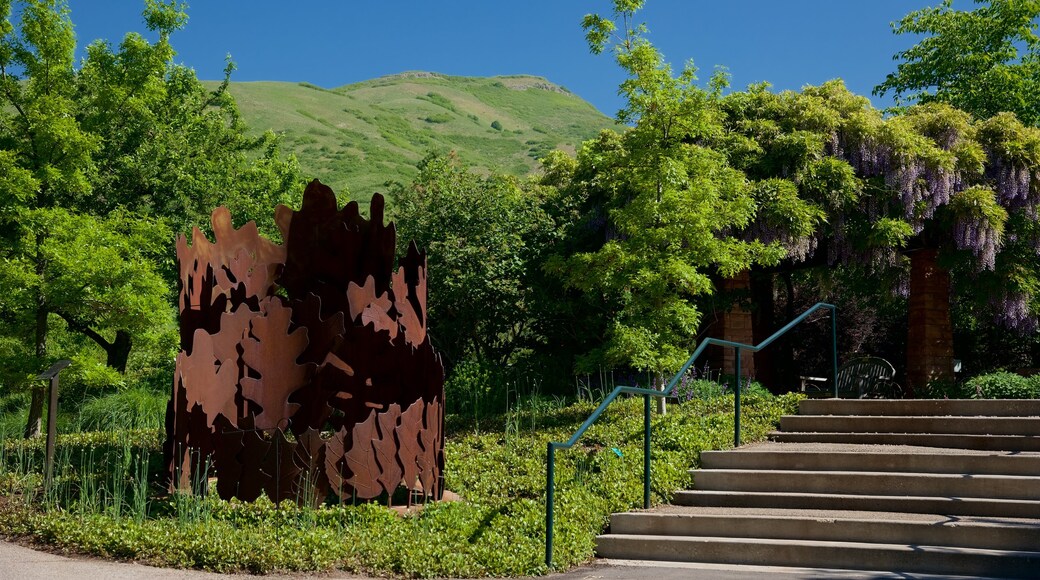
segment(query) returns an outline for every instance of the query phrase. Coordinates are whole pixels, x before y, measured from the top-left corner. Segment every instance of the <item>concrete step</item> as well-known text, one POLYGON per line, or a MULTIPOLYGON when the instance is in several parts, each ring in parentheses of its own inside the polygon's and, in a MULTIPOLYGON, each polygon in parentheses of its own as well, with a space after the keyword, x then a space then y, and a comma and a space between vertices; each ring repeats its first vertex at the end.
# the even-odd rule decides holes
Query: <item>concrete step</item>
POLYGON ((780 430, 790 432, 843 432, 888 433, 960 434, 995 435, 1040 436, 1040 417, 995 417, 987 416, 965 417, 905 416, 877 416, 796 415, 781 417, 780 430))
POLYGON ((608 534, 597 537, 597 554, 606 558, 700 562, 734 564, 784 566, 804 566, 867 570, 884 570, 988 576, 1011 578, 1035 578, 1040 567, 1040 552, 892 544, 747 538, 635 535, 608 534))
POLYGON ((690 562, 676 562, 629 559, 615 559, 601 566, 594 565, 580 578, 595 578, 615 580, 629 580, 633 578, 654 578, 658 580, 688 580, 697 579, 758 580, 770 578, 789 580, 825 579, 830 580, 1006 580, 998 577, 954 574, 932 574, 917 572, 896 572, 881 570, 856 570, 833 568, 816 568, 801 566, 788 566, 748 565, 690 562))
POLYGON ((1040 500, 1040 476, 1022 476, 876 472, 856 471, 823 471, 719 469, 690 470, 697 490, 721 490, 775 492, 913 496, 923 497, 934 496, 944 497, 1040 500))
POLYGON ((898 513, 847 512, 832 510, 772 510, 756 513, 752 510, 731 509, 721 513, 708 513, 706 508, 675 508, 665 512, 629 512, 612 514, 609 533, 627 535, 747 537, 798 540, 927 545, 1009 550, 1039 550, 1040 520, 957 517, 930 515, 914 518, 898 513))
POLYGON ((1040 500, 1040 476, 973 475, 957 474, 873 472, 861 471, 819 471, 728 469, 690 469, 696 490, 714 490, 776 492, 914 496, 937 496, 944 497, 1040 500))
POLYGON ((1035 500, 958 497, 877 495, 858 495, 826 493, 726 491, 697 490, 677 492, 673 499, 673 504, 686 506, 791 509, 811 509, 894 512, 958 516, 962 515, 983 517, 988 516, 1010 518, 1040 518, 1040 501, 1035 500))
POLYGON ((770 434, 770 439, 779 442, 791 442, 876 445, 904 445, 945 448, 1002 451, 1035 452, 1040 451, 1040 436, 1026 435, 982 435, 911 433, 816 432, 792 432, 778 431, 770 434))
POLYGON ((887 400, 810 399, 799 401, 799 413, 803 415, 870 415, 893 416, 996 416, 1019 417, 1040 416, 1040 400, 947 400, 943 399, 887 400))
POLYGON ((701 467, 707 469, 736 469, 824 471, 850 471, 859 470, 876 472, 984 474, 1005 475, 1024 475, 1028 476, 1040 474, 1040 455, 1015 455, 1011 454, 971 455, 945 453, 934 451, 930 453, 899 454, 876 452, 782 451, 769 449, 760 451, 749 450, 703 451, 700 457, 701 467))

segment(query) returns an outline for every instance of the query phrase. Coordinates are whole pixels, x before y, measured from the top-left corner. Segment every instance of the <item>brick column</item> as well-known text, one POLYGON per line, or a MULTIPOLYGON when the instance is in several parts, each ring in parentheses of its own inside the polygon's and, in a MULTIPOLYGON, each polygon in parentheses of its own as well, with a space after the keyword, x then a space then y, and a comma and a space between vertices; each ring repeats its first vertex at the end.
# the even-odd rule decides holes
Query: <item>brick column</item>
MULTIPOLYGON (((774 318, 774 273, 754 272, 750 275, 751 291, 751 303, 754 307, 752 312, 753 344, 757 344, 767 338, 777 329, 774 318)), ((784 351, 777 347, 783 347, 783 341, 780 345, 769 347, 753 355, 756 374, 755 378, 767 388, 774 392, 783 381, 778 379, 781 375, 778 368, 777 360, 791 360, 790 349, 784 351)))
POLYGON ((907 380, 911 393, 921 391, 930 380, 953 380, 953 339, 950 312, 950 277, 948 272, 937 264, 937 250, 928 249, 910 252, 911 269, 907 355, 907 380))
MULTIPOLYGON (((714 337, 730 341, 747 344, 754 344, 752 313, 744 308, 742 304, 738 303, 721 315, 719 321, 717 331, 712 333, 714 337)), ((742 291, 746 294, 750 288, 750 279, 748 270, 732 278, 728 278, 722 281, 722 292, 729 292, 742 291)), ((735 353, 733 348, 722 348, 722 354, 721 361, 724 374, 733 374, 735 370, 735 353)), ((754 360, 754 353, 744 350, 741 357, 741 372, 743 376, 753 375, 755 371, 754 360)))

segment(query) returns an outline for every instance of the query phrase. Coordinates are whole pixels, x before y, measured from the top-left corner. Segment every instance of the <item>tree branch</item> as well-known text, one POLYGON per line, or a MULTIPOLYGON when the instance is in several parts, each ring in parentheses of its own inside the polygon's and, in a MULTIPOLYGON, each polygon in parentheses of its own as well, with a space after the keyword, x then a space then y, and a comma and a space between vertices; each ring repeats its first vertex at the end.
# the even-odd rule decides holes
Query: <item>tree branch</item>
POLYGON ((78 332, 83 334, 100 345, 106 352, 113 347, 113 344, 107 340, 97 332, 88 326, 78 321, 62 310, 55 309, 51 311, 66 321, 69 327, 78 332))
POLYGON ((35 141, 34 135, 30 129, 30 123, 27 115, 21 105, 20 101, 13 95, 9 89, 9 79, 7 73, 5 63, 0 63, 0 83, 4 88, 4 93, 7 99, 14 107, 20 116, 26 123, 26 136, 30 143, 34 164, 38 164, 40 156, 35 141))

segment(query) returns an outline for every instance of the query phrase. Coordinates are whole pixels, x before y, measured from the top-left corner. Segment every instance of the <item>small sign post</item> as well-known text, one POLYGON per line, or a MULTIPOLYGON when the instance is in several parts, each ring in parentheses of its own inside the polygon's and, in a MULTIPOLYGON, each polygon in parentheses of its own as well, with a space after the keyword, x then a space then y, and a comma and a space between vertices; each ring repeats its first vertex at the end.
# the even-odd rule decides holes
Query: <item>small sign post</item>
POLYGON ((56 418, 58 398, 58 376, 60 372, 71 364, 71 360, 59 360, 53 364, 48 369, 37 376, 36 380, 50 380, 46 450, 46 458, 45 465, 46 471, 45 484, 48 488, 52 482, 54 453, 56 434, 56 418))

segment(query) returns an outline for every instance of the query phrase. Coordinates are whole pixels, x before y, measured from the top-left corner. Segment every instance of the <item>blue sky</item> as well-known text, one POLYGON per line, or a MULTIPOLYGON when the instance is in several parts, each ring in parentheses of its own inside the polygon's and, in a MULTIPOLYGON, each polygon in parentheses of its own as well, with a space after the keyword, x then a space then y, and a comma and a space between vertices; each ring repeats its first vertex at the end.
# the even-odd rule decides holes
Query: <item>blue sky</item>
MULTIPOLYGON (((622 105, 615 91, 624 77, 609 55, 590 55, 579 24, 584 13, 609 13, 610 0, 297 0, 197 0, 190 5, 188 26, 173 37, 178 61, 193 67, 201 79, 219 79, 228 53, 239 66, 232 80, 305 81, 329 88, 408 70, 429 70, 453 75, 486 76, 523 73, 542 76, 575 92, 610 116, 622 105)), ((649 38, 676 67, 692 58, 705 81, 715 66, 725 66, 732 75, 733 86, 740 89, 753 82, 768 81, 778 89, 795 89, 841 76, 852 91, 866 95, 896 67, 891 55, 913 44, 912 38, 894 36, 888 24, 917 8, 938 4, 939 0, 649 0, 638 18, 650 28, 649 38)), ((140 14, 143 3, 133 0, 68 0, 80 45, 101 37, 116 45, 127 31, 145 31, 140 14)), ((890 99, 871 98, 876 107, 890 105, 890 99)), ((968 9, 972 3, 960 0, 955 6, 968 9)))

